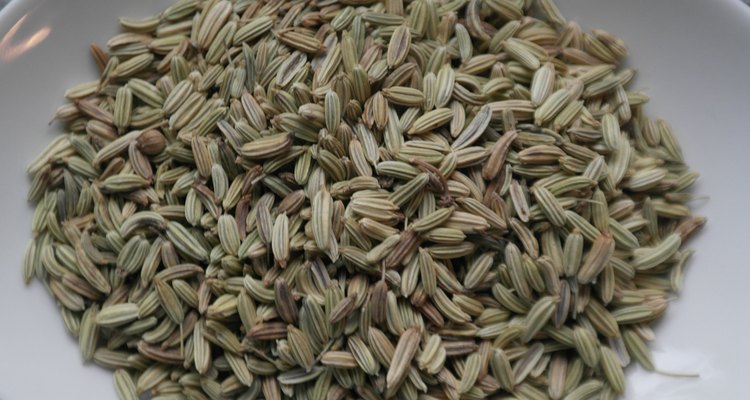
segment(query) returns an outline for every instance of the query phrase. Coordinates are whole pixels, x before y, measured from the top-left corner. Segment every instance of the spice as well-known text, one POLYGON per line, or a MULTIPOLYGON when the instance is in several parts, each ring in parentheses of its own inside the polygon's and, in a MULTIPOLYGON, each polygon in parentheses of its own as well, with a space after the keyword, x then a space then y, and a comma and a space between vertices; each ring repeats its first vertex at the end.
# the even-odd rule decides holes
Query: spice
POLYGON ((516 397, 565 399, 612 398, 625 390, 623 368, 632 358, 651 371, 648 324, 664 314, 670 290, 679 291, 690 250, 681 247, 706 221, 690 214, 688 189, 698 176, 689 170, 670 126, 644 116, 645 94, 627 91, 635 71, 618 67, 627 52, 621 39, 601 29, 588 33, 565 19, 551 0, 387 1, 282 2, 180 0, 158 15, 139 20, 121 18, 123 33, 91 51, 102 77, 64 92, 69 101, 54 114, 66 129, 27 168, 32 180, 28 198, 37 205, 23 267, 25 279, 40 278, 60 304, 66 327, 79 341, 83 358, 113 370, 117 395, 126 400, 144 395, 198 398, 419 398, 481 398, 512 393, 516 397))

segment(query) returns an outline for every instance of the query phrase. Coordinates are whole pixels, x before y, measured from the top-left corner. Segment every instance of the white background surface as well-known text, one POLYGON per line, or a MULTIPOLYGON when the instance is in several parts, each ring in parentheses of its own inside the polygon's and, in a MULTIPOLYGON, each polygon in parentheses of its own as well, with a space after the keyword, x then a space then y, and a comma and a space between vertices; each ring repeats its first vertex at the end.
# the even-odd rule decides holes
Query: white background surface
MULTIPOLYGON (((747 399, 747 336, 750 327, 747 292, 750 268, 747 264, 749 215, 750 133, 747 128, 750 111, 750 9, 738 0, 559 0, 561 8, 568 19, 577 21, 586 29, 602 27, 625 39, 631 52, 630 63, 640 70, 634 88, 645 90, 652 100, 647 107, 648 114, 665 118, 672 124, 691 167, 702 174, 695 191, 709 199, 693 203, 697 212, 710 218, 706 229, 689 244, 698 250, 688 268, 683 295, 674 301, 656 332, 658 337, 653 347, 659 369, 701 373, 698 379, 669 378, 632 368, 628 369, 628 399, 668 400, 677 399, 747 399)), ((24 172, 28 162, 52 138, 55 131, 46 124, 56 107, 63 103, 62 94, 67 87, 96 77, 87 46, 92 41, 102 43, 117 31, 117 16, 143 17, 166 7, 170 0, 74 0, 58 1, 16 0, 0 12, 0 183, 0 239, 0 316, 0 400, 51 399, 116 399, 110 373, 93 365, 82 365, 76 342, 66 332, 54 302, 39 282, 23 287, 21 272, 21 257, 30 234, 31 209, 25 201, 28 182, 24 172), (9 60, 23 41, 46 27, 51 33, 37 46, 9 60), (24 15, 28 15, 12 39, 3 40, 3 35, 24 15)))

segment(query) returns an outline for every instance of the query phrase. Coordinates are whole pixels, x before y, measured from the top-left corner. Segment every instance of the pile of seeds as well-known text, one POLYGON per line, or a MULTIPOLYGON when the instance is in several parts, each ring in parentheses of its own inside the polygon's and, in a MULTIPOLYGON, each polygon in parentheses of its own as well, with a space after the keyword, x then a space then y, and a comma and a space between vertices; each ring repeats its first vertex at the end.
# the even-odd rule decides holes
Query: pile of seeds
POLYGON ((181 0, 156 16, 140 20, 120 19, 124 32, 91 50, 102 77, 67 90, 68 103, 54 115, 66 128, 27 169, 33 180, 28 198, 37 205, 24 267, 26 279, 39 278, 59 303, 65 325, 79 341, 83 358, 115 370, 115 389, 124 400, 148 393, 155 399, 482 399, 612 399, 625 390, 623 367, 634 361, 653 371, 647 342, 655 337, 648 325, 665 312, 670 294, 680 289, 684 265, 692 252, 680 245, 706 221, 690 214, 688 188, 695 180, 667 123, 643 116, 646 95, 626 89, 635 71, 617 67, 627 52, 621 40, 600 29, 585 34, 577 24, 565 20, 551 0, 235 0, 181 0))

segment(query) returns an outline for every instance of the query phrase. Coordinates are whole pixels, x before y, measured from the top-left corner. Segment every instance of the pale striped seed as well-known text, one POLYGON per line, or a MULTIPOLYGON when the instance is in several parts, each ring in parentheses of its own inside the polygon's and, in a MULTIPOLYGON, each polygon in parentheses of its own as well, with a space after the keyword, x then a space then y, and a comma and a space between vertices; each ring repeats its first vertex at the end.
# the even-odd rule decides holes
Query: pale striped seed
POLYGON ((463 242, 466 236, 462 231, 456 229, 450 228, 435 228, 431 230, 424 233, 420 235, 425 239, 435 243, 444 244, 455 244, 463 242))
POLYGON ((577 326, 573 330, 573 341, 579 355, 584 363, 591 368, 595 368, 598 366, 600 358, 599 343, 595 333, 585 327, 577 326))
POLYGON ((463 372, 458 388, 459 393, 467 393, 474 385, 480 372, 482 360, 480 354, 476 352, 474 352, 467 357, 463 372))
POLYGON ((211 43, 214 39, 229 17, 232 11, 232 6, 229 1, 221 0, 213 4, 211 8, 205 10, 205 17, 201 19, 201 23, 195 39, 196 39, 199 46, 204 49, 208 48, 211 43))
POLYGON ((252 128, 258 131, 262 131, 266 129, 267 125, 265 112, 256 99, 251 94, 246 92, 241 97, 241 103, 249 124, 252 128))
POLYGON ((552 315, 554 313, 556 304, 559 300, 558 298, 551 296, 547 296, 537 301, 530 309, 525 319, 525 330, 520 339, 524 342, 529 342, 540 329, 545 325, 552 315))
POLYGON ((434 295, 437 288, 437 274, 435 262, 429 252, 421 248, 419 250, 419 257, 417 262, 419 266, 419 271, 422 289, 424 290, 427 295, 434 295))
POLYGON ((640 337, 636 331, 629 329, 627 329, 622 331, 622 336, 624 343, 629 355, 636 359, 643 368, 649 371, 654 371, 655 369, 650 349, 649 349, 644 340, 640 337))
POLYGON ((407 132, 408 134, 412 135, 425 133, 441 126, 449 122, 453 115, 453 112, 448 108, 439 108, 428 112, 418 118, 409 128, 407 132))
POLYGON ((328 351, 321 356, 321 364, 337 368, 353 369, 359 367, 354 357, 351 352, 345 351, 328 351))
POLYGON ((135 383, 133 379, 129 373, 124 369, 118 369, 113 374, 114 378, 114 382, 116 391, 118 395, 121 400, 136 400, 139 398, 136 387, 135 383))
POLYGON ((608 265, 610 258, 614 252, 615 244, 611 234, 601 234, 594 241, 590 250, 583 263, 578 271, 577 278, 579 283, 584 284, 589 283, 596 278, 603 269, 608 265))
POLYGON ((569 393, 562 399, 567 400, 580 400, 594 398, 601 390, 604 384, 600 381, 595 379, 589 379, 581 384, 569 393))
MULTIPOLYGON (((430 72, 423 77, 423 84, 424 102, 422 106, 425 111, 430 111, 436 107, 438 90, 442 87, 437 85, 437 78, 435 74, 430 72)), ((413 118, 409 118, 409 114, 404 113, 401 117, 402 122, 400 125, 401 130, 406 130, 403 128, 409 128, 413 122, 413 118)), ((452 87, 451 92, 452 94, 452 87)))
MULTIPOLYGON (((369 328, 368 341, 372 350, 372 354, 370 354, 367 346, 357 337, 352 337, 356 346, 362 346, 360 347, 366 351, 363 355, 365 357, 368 364, 371 362, 371 358, 375 357, 379 363, 386 367, 390 366, 390 360, 394 352, 394 347, 388 340, 384 333, 374 328, 369 328)), ((373 369, 377 371, 377 365, 373 367, 373 369)))
POLYGON ((425 98, 424 94, 420 90, 408 87, 398 86, 393 86, 382 90, 383 96, 391 103, 404 106, 415 107, 421 106, 424 102, 425 98))
POLYGON ((376 264, 387 256, 393 249, 400 240, 401 236, 397 234, 386 237, 380 244, 375 246, 367 252, 366 257, 367 262, 371 264, 376 264))
POLYGON ((154 280, 154 286, 156 290, 160 304, 161 304, 164 310, 172 321, 176 324, 181 324, 185 316, 183 307, 176 293, 169 284, 160 280, 154 280))
POLYGON ((566 210, 566 215, 568 219, 568 225, 578 230, 583 236, 587 240, 592 242, 596 240, 601 234, 597 228, 580 215, 570 210, 566 210))
POLYGON ((97 290, 103 293, 110 293, 111 289, 111 285, 107 281, 105 277, 85 253, 82 246, 79 244, 75 246, 75 254, 78 265, 78 270, 87 282, 97 290))
POLYGON ((651 269, 666 261, 675 254, 681 244, 681 238, 679 234, 675 233, 668 236, 655 247, 643 247, 638 249, 634 252, 633 263, 634 267, 638 270, 646 270, 651 269))
MULTIPOLYGON (((123 62, 119 63, 110 73, 109 77, 120 79, 132 76, 146 68, 154 61, 154 55, 150 53, 145 53, 143 54, 137 55, 123 62)), ((87 112, 82 110, 85 114, 87 112)))
POLYGON ((237 255, 240 244, 240 235, 237 223, 234 217, 230 215, 223 215, 219 217, 218 222, 217 229, 221 245, 227 254, 237 255))
POLYGON ((392 68, 397 67, 403 63, 410 50, 411 42, 411 33, 408 25, 402 24, 395 29, 388 45, 386 56, 388 67, 392 68))
POLYGON ((555 86, 555 72, 553 64, 548 62, 546 63, 534 73, 531 83, 530 91, 532 104, 538 106, 542 104, 552 92, 555 86))
POLYGON ((282 213, 277 216, 277 217, 274 223, 271 239, 272 250, 274 257, 282 268, 286 267, 290 254, 289 222, 289 219, 286 214, 282 213))
POLYGON ((113 112, 114 125, 121 131, 125 130, 129 125, 132 117, 133 99, 133 93, 128 85, 118 88, 115 101, 113 112))
MULTIPOLYGON (((285 45, 309 54, 316 54, 323 49, 323 43, 311 34, 289 30, 284 30, 277 33, 276 36, 279 41, 285 45)), ((340 52, 339 54, 335 57, 340 57, 340 52)))
POLYGON ((335 132, 337 129, 341 121, 342 112, 341 103, 338 95, 333 91, 328 91, 325 96, 324 106, 325 112, 325 124, 327 129, 331 132, 335 132))
POLYGON ((443 64, 438 71, 435 78, 434 99, 434 107, 441 108, 448 104, 452 93, 455 82, 455 72, 449 64, 443 64))
POLYGON ((506 353, 501 349, 497 348, 493 350, 490 360, 490 365, 493 375, 498 382, 500 386, 506 390, 511 390, 515 387, 512 367, 506 353))
POLYGON ((208 260, 208 254, 203 246, 185 227, 178 223, 174 222, 167 223, 166 231, 167 237, 178 250, 184 254, 197 260, 208 260))
POLYGON ((95 320, 97 325, 108 328, 115 327, 130 323, 139 317, 139 309, 137 305, 132 303, 123 303, 102 308, 100 312, 97 313, 95 320))
POLYGON ((551 223, 556 226, 561 227, 565 225, 567 221, 565 211, 555 196, 550 191, 543 187, 535 187, 533 193, 540 207, 551 223))
POLYGON ((333 209, 333 205, 331 197, 327 190, 323 189, 316 194, 312 202, 312 207, 313 215, 312 224, 314 239, 319 249, 324 250, 328 249, 330 245, 331 220, 333 209))
POLYGON ((616 393, 623 393, 625 389, 625 377, 621 366, 613 350, 606 346, 600 346, 601 356, 601 367, 609 384, 616 393))
POLYGON ((78 338, 81 351, 82 358, 87 361, 92 359, 95 351, 100 333, 99 326, 96 322, 99 311, 99 306, 95 304, 88 307, 84 312, 81 321, 78 338))
POLYGON ((448 208, 444 208, 438 209, 431 213, 425 217, 413 223, 411 227, 415 232, 420 233, 425 232, 440 226, 444 223, 448 221, 452 214, 454 210, 451 206, 448 208))
POLYGON ((587 303, 584 313, 591 322, 594 328, 600 333, 608 337, 617 337, 619 334, 619 329, 617 321, 609 311, 597 301, 592 299, 587 303))
POLYGON ((263 159, 281 155, 288 151, 292 144, 292 138, 290 135, 283 133, 267 136, 250 142, 243 145, 240 154, 249 159, 263 159))
POLYGON ((429 181, 429 175, 426 173, 421 173, 409 181, 397 188, 390 194, 388 199, 394 204, 399 207, 403 206, 409 201, 415 198, 423 189, 429 181))
POLYGON ((379 370, 379 366, 376 360, 363 340, 358 336, 350 336, 347 341, 348 347, 359 367, 366 373, 370 375, 376 375, 379 370))
POLYGON ((504 51, 512 58, 520 63, 525 67, 532 70, 537 70, 540 66, 540 61, 524 42, 518 39, 509 38, 504 41, 503 46, 504 51))
POLYGON ((491 109, 485 104, 479 111, 474 118, 458 136, 452 144, 451 147, 455 150, 460 150, 470 145, 481 137, 490 122, 491 116, 491 109))
MULTIPOLYGON (((285 87, 294 81, 297 75, 305 73, 305 70, 308 66, 306 54, 298 51, 295 51, 282 62, 276 73, 276 82, 281 86, 285 87)), ((262 111, 254 97, 250 96, 248 92, 242 95, 244 101, 246 97, 249 101, 255 101, 254 109, 262 111)), ((266 124, 265 118, 262 120, 258 120, 256 116, 256 121, 264 125, 266 124)), ((262 114, 254 114, 257 115, 264 115, 262 114)))
POLYGON ((568 358, 564 355, 555 354, 552 358, 549 365, 547 378, 549 383, 548 393, 552 399, 560 399, 563 397, 566 374, 567 374, 568 358))
POLYGON ((91 81, 87 82, 81 83, 70 88, 65 91, 64 96, 65 97, 72 100, 75 99, 85 98, 96 94, 99 88, 100 82, 98 81, 91 81))
POLYGON ((512 369, 515 384, 519 384, 523 382, 532 371, 532 370, 541 359, 544 352, 544 345, 540 343, 535 343, 527 349, 522 357, 517 360, 512 369))
POLYGON ((549 95, 546 99, 534 112, 535 124, 540 125, 554 118, 570 101, 574 99, 572 91, 566 88, 564 88, 556 91, 549 95))
POLYGON ((527 199, 523 189, 517 180, 512 180, 510 186, 510 193, 513 205, 517 215, 524 222, 528 222, 529 218, 529 207, 527 199))
POLYGON ((404 332, 400 337, 393 353, 386 377, 386 397, 393 396, 404 381, 407 375, 409 367, 421 341, 421 334, 418 327, 411 327, 404 332))
POLYGON ((485 253, 476 258, 469 268, 464 278, 464 286, 468 289, 472 289, 478 287, 483 281, 493 264, 494 253, 485 253))
POLYGON ((459 23, 455 25, 455 36, 457 41, 460 57, 462 62, 465 62, 472 57, 473 49, 470 35, 465 26, 459 23))
POLYGON ((292 325, 288 325, 287 328, 288 341, 292 355, 294 358, 295 362, 309 372, 312 368, 315 361, 315 356, 311 345, 308 338, 303 331, 297 328, 292 325))
POLYGON ((252 41, 265 33, 273 27, 273 19, 269 16, 259 16, 254 18, 246 24, 239 28, 235 33, 233 39, 234 44, 236 45, 240 43, 252 41))

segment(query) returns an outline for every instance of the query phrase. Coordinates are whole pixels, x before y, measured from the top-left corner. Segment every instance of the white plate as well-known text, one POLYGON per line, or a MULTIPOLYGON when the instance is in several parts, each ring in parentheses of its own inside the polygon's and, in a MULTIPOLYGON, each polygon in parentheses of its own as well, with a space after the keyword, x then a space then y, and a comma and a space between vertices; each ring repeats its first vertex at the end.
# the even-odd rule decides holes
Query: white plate
MULTIPOLYGON (((674 301, 657 330, 658 339, 653 346, 658 367, 665 370, 700 373, 700 379, 670 378, 629 367, 627 399, 665 400, 670 399, 747 398, 747 345, 744 337, 750 330, 747 289, 750 276, 748 261, 749 212, 750 133, 747 128, 750 112, 750 9, 738 0, 605 0, 559 0, 567 19, 576 20, 586 29, 602 27, 622 37, 630 47, 630 63, 641 71, 634 87, 646 90, 652 99, 646 110, 671 122, 691 166, 703 175, 695 191, 707 199, 693 202, 697 212, 710 217, 707 227, 690 245, 698 250, 688 269, 683 295, 674 301)), ((16 0, 0 12, 0 135, 5 138, 0 144, 0 203, 2 207, 0 228, 2 271, 0 282, 0 400, 41 399, 115 399, 110 372, 91 365, 82 365, 76 342, 65 331, 56 306, 39 282, 23 287, 20 267, 23 250, 30 235, 31 208, 24 199, 28 184, 25 166, 57 132, 46 123, 62 99, 64 89, 96 77, 86 44, 94 41, 102 43, 117 31, 117 16, 145 16, 164 8, 170 0, 110 0, 16 0)))

